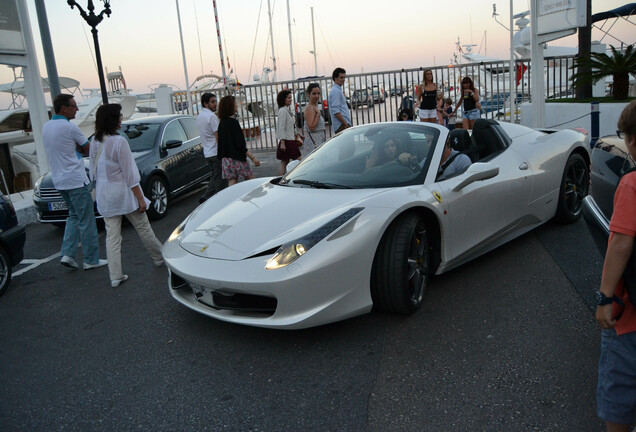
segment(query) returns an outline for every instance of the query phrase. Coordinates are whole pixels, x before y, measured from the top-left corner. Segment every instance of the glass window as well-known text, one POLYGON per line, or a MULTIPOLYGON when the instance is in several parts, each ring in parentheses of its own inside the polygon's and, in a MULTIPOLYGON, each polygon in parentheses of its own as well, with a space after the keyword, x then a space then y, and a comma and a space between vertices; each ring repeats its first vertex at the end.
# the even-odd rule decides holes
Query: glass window
POLYGON ((196 118, 183 118, 179 119, 183 126, 189 139, 193 139, 200 136, 200 132, 198 128, 196 118))
POLYGON ((162 145, 164 145, 169 141, 175 140, 184 142, 187 141, 187 137, 183 128, 178 120, 173 120, 164 129, 162 141, 162 145))
POLYGON ((130 146, 132 152, 145 151, 153 148, 155 144, 157 135, 160 125, 159 123, 133 123, 129 124, 123 124, 121 129, 119 130, 119 134, 127 140, 130 146))
POLYGON ((279 184, 295 187, 364 188, 396 187, 411 184, 423 183, 433 150, 439 138, 440 132, 437 128, 404 122, 400 124, 377 124, 358 127, 345 131, 327 142, 302 161, 298 166, 281 180, 279 184))

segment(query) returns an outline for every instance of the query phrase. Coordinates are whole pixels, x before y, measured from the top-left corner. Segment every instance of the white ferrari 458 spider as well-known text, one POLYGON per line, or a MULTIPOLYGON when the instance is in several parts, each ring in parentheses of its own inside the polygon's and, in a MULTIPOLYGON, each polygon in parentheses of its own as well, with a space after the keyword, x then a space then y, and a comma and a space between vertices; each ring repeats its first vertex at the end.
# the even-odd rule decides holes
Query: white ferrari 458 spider
POLYGON ((262 327, 296 329, 320 325, 367 313, 374 307, 383 311, 404 314, 414 313, 421 304, 431 275, 444 273, 534 228, 554 217, 566 223, 579 219, 589 183, 589 140, 584 134, 571 130, 547 133, 522 126, 482 119, 477 121, 471 134, 464 130, 450 131, 432 123, 402 122, 363 125, 345 130, 325 143, 284 176, 246 181, 225 189, 197 208, 176 228, 162 249, 169 271, 169 291, 176 300, 195 311, 225 321, 262 327))

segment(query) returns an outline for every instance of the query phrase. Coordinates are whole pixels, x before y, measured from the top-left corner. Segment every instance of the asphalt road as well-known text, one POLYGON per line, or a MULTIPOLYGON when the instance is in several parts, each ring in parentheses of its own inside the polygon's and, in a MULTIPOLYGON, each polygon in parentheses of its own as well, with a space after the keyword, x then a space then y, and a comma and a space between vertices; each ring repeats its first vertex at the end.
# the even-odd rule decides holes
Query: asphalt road
MULTIPOLYGON (((434 278, 422 308, 411 317, 393 316, 375 312, 339 323, 301 331, 277 331, 226 324, 196 313, 175 302, 168 293, 166 268, 155 268, 131 227, 125 225, 123 246, 124 270, 131 278, 117 289, 110 288, 107 269, 71 270, 59 265, 59 251, 63 230, 38 224, 27 227, 26 259, 50 261, 30 263, 31 269, 14 278, 11 289, 0 300, 0 431, 289 431, 602 431, 602 425, 595 416, 595 391, 600 335, 592 314, 592 291, 599 285, 602 262, 582 221, 571 226, 548 224, 448 274, 434 278)), ((198 192, 172 203, 167 217, 152 224, 158 237, 164 242, 181 220, 197 206, 198 192)), ((255 171, 260 177, 276 169, 270 155, 262 155, 265 165, 255 171)))

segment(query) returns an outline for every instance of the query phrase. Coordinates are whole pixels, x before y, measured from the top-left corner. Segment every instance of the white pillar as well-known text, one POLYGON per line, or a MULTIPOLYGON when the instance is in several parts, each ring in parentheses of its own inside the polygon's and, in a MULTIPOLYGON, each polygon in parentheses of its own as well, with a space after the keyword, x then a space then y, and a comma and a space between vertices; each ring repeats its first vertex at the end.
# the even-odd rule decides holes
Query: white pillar
POLYGON ((515 110, 516 97, 517 93, 516 88, 516 74, 514 50, 513 41, 514 32, 513 25, 513 0, 510 0, 510 17, 509 21, 510 39, 510 52, 509 75, 509 105, 510 103, 509 112, 510 117, 509 121, 513 124, 513 117, 515 110))
POLYGON ((24 80, 31 123, 33 132, 39 171, 41 175, 49 171, 48 162, 43 142, 42 133, 42 127, 49 119, 45 101, 40 72, 37 60, 26 0, 17 0, 16 2, 27 53, 24 66, 24 80))
POLYGON ((539 0, 531 0, 531 81, 531 95, 532 99, 533 123, 533 128, 545 128, 545 90, 543 45, 539 42, 538 31, 538 16, 539 0))

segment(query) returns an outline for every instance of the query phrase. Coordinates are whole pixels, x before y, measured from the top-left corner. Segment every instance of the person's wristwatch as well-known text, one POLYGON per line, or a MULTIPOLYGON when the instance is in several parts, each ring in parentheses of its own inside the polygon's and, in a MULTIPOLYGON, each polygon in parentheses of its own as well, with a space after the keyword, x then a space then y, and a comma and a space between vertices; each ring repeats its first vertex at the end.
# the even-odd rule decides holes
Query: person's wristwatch
POLYGON ((595 294, 598 306, 602 306, 607 305, 613 303, 614 299, 614 297, 609 297, 605 296, 602 292, 597 290, 595 294))

